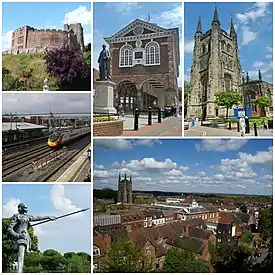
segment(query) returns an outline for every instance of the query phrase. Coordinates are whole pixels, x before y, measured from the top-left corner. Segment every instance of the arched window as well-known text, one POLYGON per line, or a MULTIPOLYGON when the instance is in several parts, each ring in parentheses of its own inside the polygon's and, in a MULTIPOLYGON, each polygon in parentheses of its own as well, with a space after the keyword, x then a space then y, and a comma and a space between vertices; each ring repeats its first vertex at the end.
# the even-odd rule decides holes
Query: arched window
POLYGON ((120 50, 120 61, 119 66, 122 67, 132 67, 133 65, 133 48, 129 45, 124 45, 120 50))
POLYGON ((145 53, 146 57, 145 64, 148 65, 160 65, 160 47, 158 43, 154 42, 149 42, 145 47, 145 53))
POLYGON ((231 45, 229 43, 227 46, 227 52, 230 53, 231 51, 231 45))
POLYGON ((225 91, 231 91, 232 86, 231 83, 232 85, 232 80, 230 75, 229 74, 225 74, 224 77, 224 87, 225 91))
POLYGON ((202 46, 202 53, 203 55, 206 51, 206 47, 204 43, 202 46))
POLYGON ((224 52, 225 48, 225 42, 223 41, 221 41, 221 48, 224 52))

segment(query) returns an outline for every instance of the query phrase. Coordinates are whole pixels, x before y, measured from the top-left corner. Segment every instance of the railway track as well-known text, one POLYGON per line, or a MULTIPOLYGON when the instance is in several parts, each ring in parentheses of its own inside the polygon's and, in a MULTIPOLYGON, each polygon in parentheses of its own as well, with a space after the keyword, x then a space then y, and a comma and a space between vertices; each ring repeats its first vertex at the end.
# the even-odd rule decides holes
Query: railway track
POLYGON ((56 151, 44 145, 36 148, 30 152, 24 153, 19 153, 13 158, 9 157, 3 160, 2 176, 2 182, 34 182, 53 181, 57 177, 56 173, 57 173, 65 168, 70 164, 83 148, 87 146, 90 142, 90 136, 87 136, 82 139, 76 141, 72 143, 67 146, 65 151, 59 150, 56 151), (38 165, 41 168, 37 168, 38 165))
POLYGON ((27 153, 28 154, 19 154, 17 157, 8 159, 9 160, 3 160, 2 167, 2 178, 4 178, 13 173, 39 160, 53 153, 53 149, 48 147, 44 145, 43 147, 32 151, 27 153))

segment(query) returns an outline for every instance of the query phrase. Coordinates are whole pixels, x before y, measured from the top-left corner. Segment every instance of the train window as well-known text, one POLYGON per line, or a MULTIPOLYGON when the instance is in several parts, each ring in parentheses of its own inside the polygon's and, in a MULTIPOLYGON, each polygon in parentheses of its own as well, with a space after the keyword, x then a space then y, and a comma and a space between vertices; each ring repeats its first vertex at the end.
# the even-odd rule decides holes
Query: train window
POLYGON ((60 133, 59 132, 55 132, 49 137, 51 138, 49 138, 51 142, 57 141, 60 136, 60 133))

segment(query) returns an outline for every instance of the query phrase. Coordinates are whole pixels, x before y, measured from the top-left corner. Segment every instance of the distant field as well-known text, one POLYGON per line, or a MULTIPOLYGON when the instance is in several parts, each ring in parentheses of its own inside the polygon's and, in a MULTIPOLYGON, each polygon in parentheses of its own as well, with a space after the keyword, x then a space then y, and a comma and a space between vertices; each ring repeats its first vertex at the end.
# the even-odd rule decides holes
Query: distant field
MULTIPOLYGON (((3 67, 7 68, 12 76, 14 76, 20 79, 25 76, 29 75, 29 90, 43 90, 44 81, 47 77, 48 81, 48 85, 50 88, 50 90, 56 90, 57 86, 52 78, 48 75, 45 62, 43 53, 24 53, 16 55, 2 55, 2 63, 3 67)), ((3 85, 4 87, 4 82, 3 85)))

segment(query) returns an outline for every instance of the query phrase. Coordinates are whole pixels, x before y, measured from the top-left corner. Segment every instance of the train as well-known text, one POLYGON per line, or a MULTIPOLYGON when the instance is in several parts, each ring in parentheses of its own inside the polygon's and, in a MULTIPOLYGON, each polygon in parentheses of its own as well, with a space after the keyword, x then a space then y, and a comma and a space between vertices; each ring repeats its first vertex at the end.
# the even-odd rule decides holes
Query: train
POLYGON ((75 129, 63 130, 59 129, 55 129, 53 133, 49 136, 47 144, 48 144, 48 146, 54 149, 58 149, 62 148, 65 144, 67 144, 72 141, 76 139, 86 135, 91 132, 91 128, 89 127, 83 127, 85 128, 75 129))

